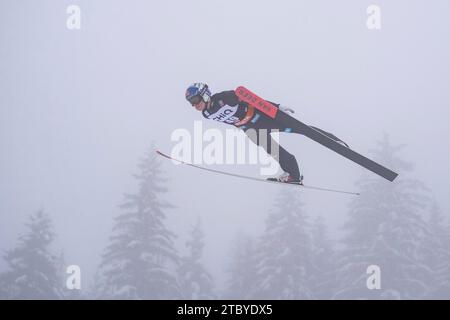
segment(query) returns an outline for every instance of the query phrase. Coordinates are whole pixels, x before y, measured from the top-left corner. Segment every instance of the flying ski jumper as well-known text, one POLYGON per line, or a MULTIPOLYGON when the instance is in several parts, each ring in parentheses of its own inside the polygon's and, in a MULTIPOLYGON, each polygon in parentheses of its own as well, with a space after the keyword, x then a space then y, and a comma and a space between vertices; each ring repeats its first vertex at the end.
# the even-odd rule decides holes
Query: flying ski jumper
POLYGON ((302 134, 388 180, 393 181, 398 174, 350 149, 347 144, 332 134, 318 128, 304 124, 286 113, 287 112, 293 113, 293 110, 263 99, 247 89, 241 86, 235 90, 225 91, 212 95, 207 85, 203 83, 195 83, 186 90, 185 96, 191 105, 201 112, 205 118, 225 123, 242 129, 253 142, 264 148, 266 152, 275 158, 279 163, 284 172, 280 177, 267 179, 272 181, 302 184, 303 177, 300 173, 296 158, 275 142, 270 134, 272 130, 302 134), (271 150, 276 145, 279 149, 278 156, 271 155, 271 150), (260 139, 260 133, 266 133, 266 139, 260 139), (249 129, 254 129, 257 134, 249 134, 249 129))

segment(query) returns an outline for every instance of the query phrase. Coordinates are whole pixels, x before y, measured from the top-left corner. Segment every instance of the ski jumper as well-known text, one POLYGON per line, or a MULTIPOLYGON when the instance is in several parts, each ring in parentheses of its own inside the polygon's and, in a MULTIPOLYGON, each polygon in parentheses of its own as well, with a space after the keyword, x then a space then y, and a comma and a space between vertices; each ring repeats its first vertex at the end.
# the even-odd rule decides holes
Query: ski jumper
MULTIPOLYGON (((296 158, 277 143, 270 135, 273 130, 280 132, 290 132, 304 134, 298 129, 290 128, 282 125, 273 119, 238 98, 235 91, 231 90, 214 94, 211 98, 211 103, 209 107, 202 111, 203 116, 208 119, 226 123, 242 129, 253 142, 259 146, 263 147, 267 153, 277 160, 283 170, 291 175, 294 180, 300 180, 300 174, 296 158), (273 154, 271 153, 273 146, 278 147, 278 153, 273 154), (254 129, 257 135, 251 134, 249 129, 254 129)), ((309 126, 334 140, 345 144, 344 142, 332 134, 316 127, 309 126)), ((268 101, 278 108, 281 105, 268 101)))

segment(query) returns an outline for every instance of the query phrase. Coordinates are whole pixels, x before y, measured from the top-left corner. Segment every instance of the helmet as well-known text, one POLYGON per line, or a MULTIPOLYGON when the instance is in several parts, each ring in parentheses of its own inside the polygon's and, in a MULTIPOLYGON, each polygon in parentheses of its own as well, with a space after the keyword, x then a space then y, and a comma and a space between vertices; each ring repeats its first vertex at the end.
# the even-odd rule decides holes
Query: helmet
POLYGON ((209 89, 207 84, 201 83, 194 83, 188 87, 185 94, 186 100, 190 102, 192 106, 198 103, 202 100, 206 103, 210 101, 211 97, 211 92, 209 89))

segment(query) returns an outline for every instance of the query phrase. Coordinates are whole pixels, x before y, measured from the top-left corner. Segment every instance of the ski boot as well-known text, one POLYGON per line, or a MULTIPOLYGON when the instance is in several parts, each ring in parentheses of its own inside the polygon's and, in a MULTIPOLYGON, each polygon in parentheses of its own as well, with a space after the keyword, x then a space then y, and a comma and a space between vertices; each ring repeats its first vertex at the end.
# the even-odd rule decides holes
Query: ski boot
POLYGON ((267 178, 268 181, 270 181, 286 183, 298 184, 303 185, 303 174, 302 176, 301 174, 299 179, 294 179, 289 173, 285 172, 284 173, 279 176, 280 177, 275 177, 267 178))

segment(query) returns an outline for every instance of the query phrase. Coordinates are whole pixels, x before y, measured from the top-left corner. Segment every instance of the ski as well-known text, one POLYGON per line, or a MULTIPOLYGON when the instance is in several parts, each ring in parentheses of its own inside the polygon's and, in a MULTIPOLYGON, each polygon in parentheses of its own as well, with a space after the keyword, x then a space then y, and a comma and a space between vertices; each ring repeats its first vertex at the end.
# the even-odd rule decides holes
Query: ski
POLYGON ((275 106, 261 98, 249 90, 242 86, 240 86, 235 91, 236 95, 242 100, 287 127, 296 128, 309 138, 315 141, 369 170, 392 182, 398 175, 398 174, 366 157, 331 139, 322 133, 281 111, 275 106))
POLYGON ((208 168, 190 163, 177 159, 176 159, 157 150, 156 153, 161 156, 168 159, 175 161, 179 163, 193 167, 199 169, 215 173, 244 179, 256 181, 269 183, 276 184, 288 185, 298 187, 314 190, 346 194, 355 195, 359 195, 359 193, 326 188, 319 187, 313 186, 297 183, 288 183, 284 182, 272 181, 260 178, 243 175, 231 173, 223 171, 208 168))

